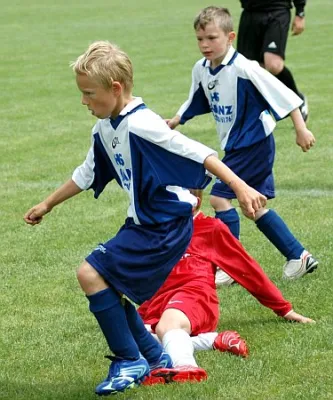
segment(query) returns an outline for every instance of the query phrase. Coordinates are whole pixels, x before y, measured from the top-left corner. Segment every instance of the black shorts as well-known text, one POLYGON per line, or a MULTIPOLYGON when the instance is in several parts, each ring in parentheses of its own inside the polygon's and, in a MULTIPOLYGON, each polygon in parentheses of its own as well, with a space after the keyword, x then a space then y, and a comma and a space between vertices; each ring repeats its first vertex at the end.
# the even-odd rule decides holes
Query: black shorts
POLYGON ((279 55, 285 60, 285 53, 291 18, 291 13, 289 9, 266 12, 255 12, 243 11, 241 15, 239 26, 238 35, 237 50, 247 58, 253 60, 263 63, 265 51, 279 55))

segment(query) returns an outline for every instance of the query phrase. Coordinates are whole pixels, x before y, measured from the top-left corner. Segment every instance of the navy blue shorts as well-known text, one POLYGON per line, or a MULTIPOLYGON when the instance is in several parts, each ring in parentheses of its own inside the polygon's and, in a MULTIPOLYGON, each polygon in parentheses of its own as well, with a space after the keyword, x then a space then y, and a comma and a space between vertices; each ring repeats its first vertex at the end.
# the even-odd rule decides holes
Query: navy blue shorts
POLYGON ((132 219, 128 218, 115 237, 105 243, 98 246, 85 260, 94 267, 107 283, 139 305, 152 297, 164 282, 174 266, 181 258, 189 244, 193 229, 193 218, 191 216, 179 218, 159 225, 136 225, 132 219))
MULTIPOLYGON (((275 144, 273 135, 271 134, 263 140, 249 147, 233 151, 226 152, 222 161, 236 174, 249 185, 265 196, 270 199, 275 197, 275 192, 273 172, 273 167, 275 152, 275 144)), ((233 199, 237 197, 230 187, 216 178, 216 182, 213 186, 210 194, 222 198, 233 199)))

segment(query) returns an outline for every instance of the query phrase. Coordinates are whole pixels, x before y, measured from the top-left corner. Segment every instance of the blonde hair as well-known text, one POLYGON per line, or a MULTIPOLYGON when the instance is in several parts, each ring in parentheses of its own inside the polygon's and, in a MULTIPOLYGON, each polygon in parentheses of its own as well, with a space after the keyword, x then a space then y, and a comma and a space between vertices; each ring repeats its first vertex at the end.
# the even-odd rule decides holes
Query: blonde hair
POLYGON ((194 21, 194 29, 196 30, 201 29, 205 29, 206 25, 213 22, 223 31, 227 34, 233 31, 233 23, 229 9, 221 7, 209 6, 200 11, 200 12, 197 16, 194 21))
POLYGON ((133 69, 132 64, 127 54, 121 50, 118 46, 107 41, 97 41, 92 43, 84 53, 78 57, 76 61, 72 62, 70 65, 76 74, 85 74, 94 81, 102 86, 106 89, 110 89, 114 81, 120 82, 126 92, 131 92, 133 85, 133 69))

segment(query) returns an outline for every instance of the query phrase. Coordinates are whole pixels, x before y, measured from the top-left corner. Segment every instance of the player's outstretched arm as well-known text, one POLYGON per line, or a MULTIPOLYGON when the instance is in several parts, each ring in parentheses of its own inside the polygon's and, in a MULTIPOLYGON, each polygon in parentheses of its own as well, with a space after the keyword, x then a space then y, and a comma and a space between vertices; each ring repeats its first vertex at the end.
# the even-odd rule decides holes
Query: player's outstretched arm
POLYGON ((286 314, 283 318, 291 322, 306 323, 315 323, 315 321, 309 318, 299 314, 292 310, 286 314))
POLYGON ((256 212, 264 206, 266 206, 267 198, 251 187, 249 186, 242 180, 228 167, 215 156, 213 155, 207 157, 204 163, 204 167, 210 172, 216 176, 231 187, 237 197, 238 201, 243 213, 249 218, 254 219, 256 212))
POLYGON ((31 208, 24 216, 24 220, 27 224, 34 225, 39 224, 42 220, 44 215, 50 212, 53 208, 53 207, 74 196, 82 191, 75 183, 74 181, 70 179, 53 193, 40 203, 31 208))

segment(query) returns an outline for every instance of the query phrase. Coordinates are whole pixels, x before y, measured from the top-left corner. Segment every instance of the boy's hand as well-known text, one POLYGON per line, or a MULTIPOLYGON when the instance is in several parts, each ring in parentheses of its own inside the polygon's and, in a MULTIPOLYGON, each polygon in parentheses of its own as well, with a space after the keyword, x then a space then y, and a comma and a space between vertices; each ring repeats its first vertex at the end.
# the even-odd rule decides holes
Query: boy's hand
POLYGON ((309 318, 303 316, 299 314, 292 310, 283 317, 285 319, 292 322, 305 323, 315 323, 315 321, 309 318))
POLYGON ((180 117, 177 115, 175 116, 171 119, 166 119, 165 121, 170 128, 172 129, 176 128, 179 124, 180 120, 180 117))
POLYGON ((44 215, 51 211, 50 210, 45 202, 42 202, 37 205, 31 208, 24 216, 24 220, 27 224, 34 225, 39 224, 42 220, 44 215))
POLYGON ((251 187, 245 184, 238 189, 234 188, 230 185, 234 191, 237 197, 240 206, 244 215, 251 219, 255 219, 255 213, 260 209, 265 206, 267 202, 267 198, 263 195, 251 187))
POLYGON ((307 152, 315 143, 315 138, 311 131, 309 130, 305 127, 305 128, 297 130, 296 133, 296 141, 297 145, 301 147, 303 151, 303 152, 307 152))

